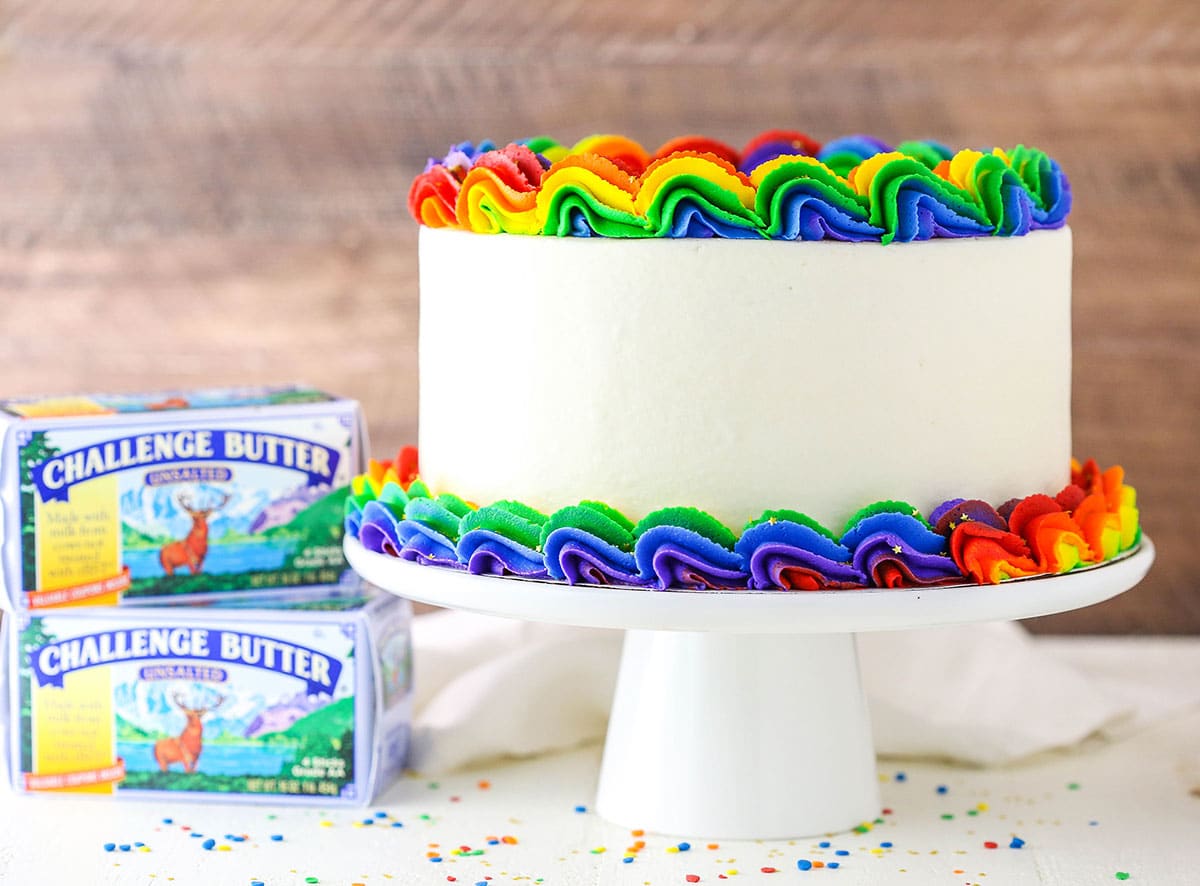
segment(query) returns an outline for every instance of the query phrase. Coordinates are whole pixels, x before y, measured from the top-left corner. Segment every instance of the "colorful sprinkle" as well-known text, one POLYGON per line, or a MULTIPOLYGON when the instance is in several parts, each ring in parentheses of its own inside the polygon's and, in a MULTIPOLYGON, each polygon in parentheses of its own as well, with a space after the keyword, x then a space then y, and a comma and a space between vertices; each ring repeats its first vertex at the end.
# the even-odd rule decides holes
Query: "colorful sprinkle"
POLYGON ((1025 840, 1015 836, 1013 836, 1009 845, 1009 848, 1014 849, 1020 849, 1026 845, 1025 840))
POLYGON ((948 786, 944 785, 939 785, 936 789, 936 793, 940 795, 944 795, 948 793, 948 786))
POLYGON ((1130 879, 1131 876, 1128 872, 1120 871, 1115 873, 1115 878, 1122 881, 1130 879))
POLYGON ((574 812, 582 814, 587 812, 587 807, 583 805, 576 805, 574 808, 574 812))
POLYGON ((998 843, 991 841, 985 841, 983 845, 987 849, 994 849, 998 848, 998 843))
POLYGON ((797 862, 797 868, 802 871, 807 871, 813 869, 813 861, 806 859, 799 859, 797 862))
POLYGON ((216 841, 212 838, 208 838, 201 844, 203 849, 208 850, 212 850, 216 845, 216 841))

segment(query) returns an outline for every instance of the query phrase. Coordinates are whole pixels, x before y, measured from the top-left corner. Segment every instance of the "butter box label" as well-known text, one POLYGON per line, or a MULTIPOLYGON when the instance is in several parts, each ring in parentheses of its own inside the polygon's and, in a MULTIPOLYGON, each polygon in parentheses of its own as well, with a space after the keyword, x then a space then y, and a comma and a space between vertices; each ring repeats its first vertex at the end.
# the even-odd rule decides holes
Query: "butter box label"
POLYGON ((284 388, 285 401, 237 409, 235 397, 203 409, 184 408, 178 396, 169 410, 135 409, 81 415, 77 398, 56 406, 62 415, 41 403, 4 404, 5 410, 23 417, 10 421, 5 443, 5 480, 18 488, 7 517, 5 583, 16 606, 29 608, 117 603, 121 600, 337 583, 347 572, 341 549, 341 512, 347 486, 362 457, 361 419, 355 403, 327 398, 311 403, 291 403, 297 392, 284 388))
POLYGON ((64 611, 19 615, 10 626, 10 674, 14 676, 12 721, 18 737, 12 742, 16 787, 20 790, 120 794, 159 792, 186 795, 218 794, 244 799, 290 797, 366 802, 373 789, 372 778, 397 770, 401 760, 380 758, 406 746, 409 667, 407 605, 396 598, 316 598, 311 612, 302 607, 277 613, 188 607, 64 611))

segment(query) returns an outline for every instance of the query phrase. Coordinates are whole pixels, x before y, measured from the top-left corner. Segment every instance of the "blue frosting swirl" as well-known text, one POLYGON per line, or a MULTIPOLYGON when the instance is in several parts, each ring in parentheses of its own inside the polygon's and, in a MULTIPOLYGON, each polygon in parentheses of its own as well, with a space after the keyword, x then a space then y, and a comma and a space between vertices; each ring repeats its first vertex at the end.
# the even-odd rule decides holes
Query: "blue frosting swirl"
POLYGON ((703 590, 712 589, 746 587, 748 578, 743 557, 696 532, 678 526, 660 525, 646 530, 637 538, 634 555, 642 581, 662 589, 677 587, 703 590))

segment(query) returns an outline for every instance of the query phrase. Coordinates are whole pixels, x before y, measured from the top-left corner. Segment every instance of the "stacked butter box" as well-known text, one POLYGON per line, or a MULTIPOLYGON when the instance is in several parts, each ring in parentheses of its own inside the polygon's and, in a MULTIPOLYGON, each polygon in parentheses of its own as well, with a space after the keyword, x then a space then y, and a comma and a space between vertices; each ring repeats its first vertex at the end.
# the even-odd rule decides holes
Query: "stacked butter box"
POLYGON ((0 400, 0 569, 6 606, 3 631, 9 775, 16 790, 203 799, 364 803, 401 769, 407 745, 411 680, 408 604, 361 583, 347 568, 341 549, 343 506, 351 478, 363 469, 366 436, 358 404, 299 386, 120 395, 0 400))

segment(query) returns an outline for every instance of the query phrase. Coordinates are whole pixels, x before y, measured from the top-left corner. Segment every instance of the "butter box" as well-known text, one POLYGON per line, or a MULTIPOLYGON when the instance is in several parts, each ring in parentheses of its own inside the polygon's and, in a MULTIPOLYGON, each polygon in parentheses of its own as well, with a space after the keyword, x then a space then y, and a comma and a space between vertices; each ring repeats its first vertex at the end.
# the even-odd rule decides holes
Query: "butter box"
POLYGON ((154 598, 336 583, 349 575, 341 549, 343 501, 350 478, 361 471, 365 447, 362 415, 356 403, 299 386, 207 390, 136 395, 92 395, 62 398, 0 400, 0 538, 0 573, 10 605, 23 610, 66 605, 103 605, 154 598))
POLYGON ((247 599, 222 598, 214 604, 74 608, 18 613, 4 619, 4 644, 8 670, 9 770, 14 788, 21 792, 105 794, 122 797, 362 804, 400 772, 408 744, 411 678, 409 631, 411 609, 408 602, 366 586, 247 599))

